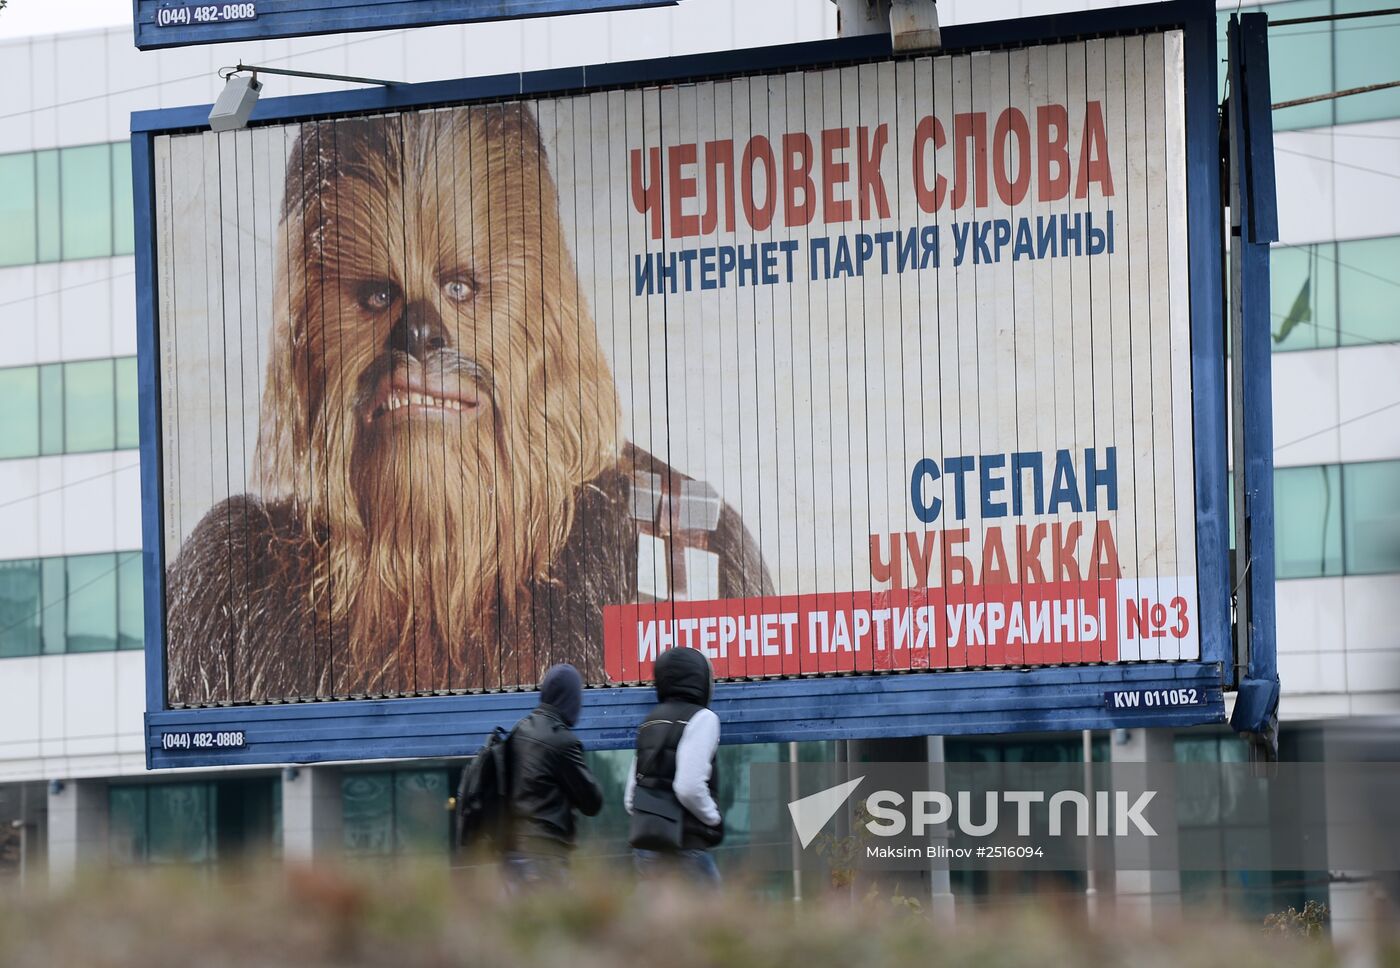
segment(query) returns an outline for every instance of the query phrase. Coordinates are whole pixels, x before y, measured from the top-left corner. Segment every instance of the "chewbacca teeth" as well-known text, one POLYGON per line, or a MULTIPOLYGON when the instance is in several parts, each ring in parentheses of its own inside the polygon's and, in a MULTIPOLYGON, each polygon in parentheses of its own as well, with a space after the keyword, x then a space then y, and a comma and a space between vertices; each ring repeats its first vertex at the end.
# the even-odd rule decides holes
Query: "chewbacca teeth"
POLYGON ((395 390, 390 393, 382 404, 375 410, 374 419, 408 406, 429 407, 460 413, 466 406, 460 399, 442 398, 414 391, 405 392, 395 390))

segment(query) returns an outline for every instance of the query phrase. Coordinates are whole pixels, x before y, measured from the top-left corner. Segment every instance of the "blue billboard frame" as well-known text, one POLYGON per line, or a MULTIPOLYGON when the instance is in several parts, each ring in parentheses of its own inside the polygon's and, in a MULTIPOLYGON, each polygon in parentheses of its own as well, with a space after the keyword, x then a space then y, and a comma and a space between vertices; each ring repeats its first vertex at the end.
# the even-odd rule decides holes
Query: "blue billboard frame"
POLYGON ((254 0, 253 4, 188 0, 132 0, 135 47, 143 50, 250 40, 266 40, 361 31, 388 30, 464 23, 520 19, 582 13, 594 13, 674 5, 679 0, 274 0, 270 10, 266 0, 254 0), (191 11, 195 8, 217 9, 258 5, 263 7, 255 17, 215 22, 163 25, 157 24, 157 11, 168 9, 191 11))
MULTIPOLYGON (((1174 28, 1184 29, 1187 199, 1201 660, 1191 661, 813 677, 720 683, 713 704, 725 725, 723 741, 737 743, 1144 727, 1180 727, 1225 721, 1223 695, 1233 677, 1228 555, 1225 370, 1215 11, 1211 0, 1173 0, 1169 2, 944 29, 942 53, 1174 28), (1200 703, 1116 711, 1107 707, 1104 693, 1123 689, 1197 689, 1200 703)), ((164 553, 162 528, 153 146, 156 135, 205 128, 209 105, 134 113, 131 121, 135 204, 147 711, 146 748, 149 768, 464 755, 474 752, 495 725, 508 725, 534 707, 539 694, 527 691, 373 700, 347 700, 187 709, 167 707, 164 656, 164 553), (230 749, 165 749, 165 733, 239 731, 248 745, 230 749)), ((508 97, 562 95, 583 91, 861 62, 893 56, 889 36, 875 35, 750 50, 263 100, 253 112, 251 124, 349 113, 430 107, 508 97)), ((649 687, 589 688, 578 732, 589 749, 630 747, 633 731, 655 699, 649 687)))

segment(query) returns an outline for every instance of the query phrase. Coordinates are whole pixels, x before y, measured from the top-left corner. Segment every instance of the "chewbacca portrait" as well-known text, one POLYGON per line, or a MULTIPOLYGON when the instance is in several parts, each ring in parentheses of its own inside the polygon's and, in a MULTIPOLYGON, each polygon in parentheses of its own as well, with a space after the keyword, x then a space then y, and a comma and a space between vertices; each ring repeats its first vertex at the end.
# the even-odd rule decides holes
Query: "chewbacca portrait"
POLYGON ((167 669, 172 706, 425 694, 532 686, 554 662, 573 662, 591 683, 603 683, 604 608, 670 597, 729 598, 772 594, 757 546, 735 513, 702 481, 691 480, 624 439, 618 393, 575 269, 541 135, 528 106, 500 104, 303 124, 289 155, 277 234, 274 294, 249 491, 220 502, 203 516, 170 566, 167 584, 167 669), (664 581, 655 579, 657 555, 666 566, 664 581))

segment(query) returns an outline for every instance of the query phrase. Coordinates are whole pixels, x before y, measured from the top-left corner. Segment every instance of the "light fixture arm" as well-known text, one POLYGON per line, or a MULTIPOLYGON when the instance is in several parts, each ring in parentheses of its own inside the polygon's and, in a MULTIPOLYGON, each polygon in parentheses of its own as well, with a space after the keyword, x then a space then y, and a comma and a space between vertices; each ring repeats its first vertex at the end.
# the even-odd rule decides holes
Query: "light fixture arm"
POLYGON ((239 63, 225 74, 221 70, 220 74, 226 78, 236 73, 251 72, 255 80, 258 73, 262 73, 289 76, 385 86, 393 86, 401 82, 354 76, 349 76, 252 65, 239 63))

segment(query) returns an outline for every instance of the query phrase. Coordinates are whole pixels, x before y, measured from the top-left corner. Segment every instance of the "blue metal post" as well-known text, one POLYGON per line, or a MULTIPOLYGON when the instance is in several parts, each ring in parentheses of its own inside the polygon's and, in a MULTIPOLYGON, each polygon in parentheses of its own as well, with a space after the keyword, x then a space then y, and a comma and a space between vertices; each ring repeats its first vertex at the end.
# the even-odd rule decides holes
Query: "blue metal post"
MULTIPOLYGON (((161 509, 161 452, 158 341, 156 327, 155 193, 153 153, 155 135, 141 131, 131 136, 135 245, 139 441, 142 518, 143 603, 147 715, 165 709, 164 640, 164 554, 161 509)), ((152 766, 148 748, 147 767, 152 766)))
POLYGON ((1277 710, 1279 697, 1276 646, 1269 243, 1278 240, 1266 18, 1263 14, 1232 15, 1228 28, 1231 257, 1234 490, 1236 507, 1236 651, 1238 694, 1231 722, 1234 728, 1257 739, 1256 747, 1271 759, 1277 752, 1277 710))
POLYGON ((1216 16, 1211 0, 1191 5, 1185 31, 1187 204, 1190 240, 1189 249, 1193 424, 1195 447, 1197 555, 1202 661, 1217 664, 1221 680, 1233 686, 1229 580, 1227 400, 1222 289, 1223 254, 1216 16))

